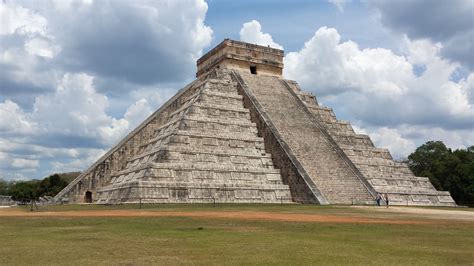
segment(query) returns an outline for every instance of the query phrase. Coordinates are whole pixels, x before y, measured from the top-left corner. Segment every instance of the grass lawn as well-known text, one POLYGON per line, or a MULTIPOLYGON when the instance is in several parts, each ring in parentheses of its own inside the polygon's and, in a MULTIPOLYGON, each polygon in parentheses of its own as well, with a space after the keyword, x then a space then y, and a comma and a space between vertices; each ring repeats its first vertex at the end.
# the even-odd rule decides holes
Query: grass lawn
MULTIPOLYGON (((195 264, 279 264, 283 265, 312 264, 377 264, 382 265, 431 264, 474 264, 474 225, 473 221, 449 220, 430 220, 431 224, 385 224, 294 222, 266 220, 244 220, 236 218, 182 217, 2 217, 0 212, 0 265, 43 264, 195 264)), ((146 212, 175 211, 185 212, 208 211, 259 211, 279 213, 369 217, 384 217, 390 215, 424 222, 423 217, 382 213, 367 209, 344 207, 305 205, 218 205, 215 209, 208 205, 152 205, 145 208, 146 212)), ((90 205, 40 207, 40 211, 69 211, 121 209, 137 208, 135 205, 102 206, 90 205)))

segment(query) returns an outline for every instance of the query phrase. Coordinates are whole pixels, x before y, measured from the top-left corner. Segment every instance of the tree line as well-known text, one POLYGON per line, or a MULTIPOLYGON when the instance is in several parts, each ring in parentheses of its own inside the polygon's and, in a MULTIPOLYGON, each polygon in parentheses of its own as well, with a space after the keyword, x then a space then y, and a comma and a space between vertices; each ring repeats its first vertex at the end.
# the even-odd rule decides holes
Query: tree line
POLYGON ((11 196, 13 200, 20 201, 38 200, 40 197, 49 196, 53 197, 63 189, 71 181, 81 173, 77 172, 71 172, 73 173, 55 174, 51 175, 41 180, 15 181, 7 181, 0 179, 0 195, 4 195, 11 196))
POLYGON ((449 191, 451 195, 458 205, 467 205, 474 206, 474 146, 464 149, 451 150, 442 141, 429 141, 419 147, 412 153, 408 157, 407 162, 410 168, 416 176, 421 176, 428 177, 436 189, 441 190, 449 191))

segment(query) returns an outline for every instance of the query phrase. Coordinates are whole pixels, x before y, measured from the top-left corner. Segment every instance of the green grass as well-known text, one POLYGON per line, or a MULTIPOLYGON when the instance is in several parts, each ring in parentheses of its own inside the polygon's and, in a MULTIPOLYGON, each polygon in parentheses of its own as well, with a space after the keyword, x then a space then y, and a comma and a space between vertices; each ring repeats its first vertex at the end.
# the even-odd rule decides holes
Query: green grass
MULTIPOLYGON (((472 264, 474 260, 474 226, 473 222, 443 221, 428 225, 347 224, 262 221, 176 217, 105 217, 101 218, 81 217, 68 218, 60 217, 0 217, 0 264, 135 264, 197 264, 201 265, 216 264, 273 264, 288 265, 311 264, 368 264, 391 265, 421 264, 425 265, 442 264, 472 264)), ((146 211, 174 210, 185 211, 236 211, 240 210, 333 215, 375 217, 380 214, 370 210, 361 210, 357 208, 305 205, 220 205, 216 208, 204 205, 162 205, 148 206, 146 211)), ((137 207, 132 205, 105 206, 89 205, 39 207, 41 211, 51 211, 103 209, 127 209, 137 207)))

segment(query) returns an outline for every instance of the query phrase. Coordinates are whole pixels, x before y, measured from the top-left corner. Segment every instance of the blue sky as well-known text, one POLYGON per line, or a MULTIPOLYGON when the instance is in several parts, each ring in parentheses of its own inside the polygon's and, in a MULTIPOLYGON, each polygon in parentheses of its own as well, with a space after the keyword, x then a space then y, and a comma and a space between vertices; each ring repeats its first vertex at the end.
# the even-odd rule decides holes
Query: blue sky
POLYGON ((345 5, 344 12, 340 12, 335 5, 325 1, 269 1, 235 1, 225 0, 223 1, 210 1, 206 20, 212 27, 216 37, 213 41, 211 46, 215 45, 223 38, 239 39, 239 32, 243 23, 253 20, 257 20, 265 27, 265 31, 271 34, 275 40, 279 41, 287 51, 293 51, 301 49, 302 45, 314 34, 315 30, 322 26, 334 27, 347 39, 357 40, 360 45, 364 47, 376 46, 391 47, 390 36, 375 18, 375 14, 365 3, 357 2, 345 5))
POLYGON ((377 146, 389 148, 395 158, 404 158, 418 146, 429 140, 441 140, 454 149, 474 145, 474 2, 470 0, 436 1, 383 1, 379 0, 357 1, 332 0, 328 1, 240 1, 222 0, 132 1, 82 0, 60 1, 4 1, 0 5, 0 178, 9 180, 39 178, 57 172, 84 170, 181 88, 194 79, 196 59, 226 38, 285 48, 285 78, 296 80, 304 90, 314 93, 322 104, 333 108, 338 118, 349 120, 358 132, 369 134, 377 146))

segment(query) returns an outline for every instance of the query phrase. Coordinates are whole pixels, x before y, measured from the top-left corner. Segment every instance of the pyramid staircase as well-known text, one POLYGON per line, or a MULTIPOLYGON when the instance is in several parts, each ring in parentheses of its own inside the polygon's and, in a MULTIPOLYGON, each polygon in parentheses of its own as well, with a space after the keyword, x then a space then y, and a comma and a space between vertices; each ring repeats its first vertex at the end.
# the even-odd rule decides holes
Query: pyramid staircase
POLYGON ((317 188, 316 194, 319 203, 344 204, 372 204, 374 197, 375 191, 368 185, 360 174, 340 152, 336 144, 332 141, 323 128, 315 121, 313 116, 287 86, 284 80, 277 77, 267 76, 258 76, 236 70, 234 73, 241 82, 246 92, 253 97, 260 107, 262 113, 268 116, 268 122, 273 126, 287 146, 288 152, 294 154, 299 164, 299 173, 317 188))

